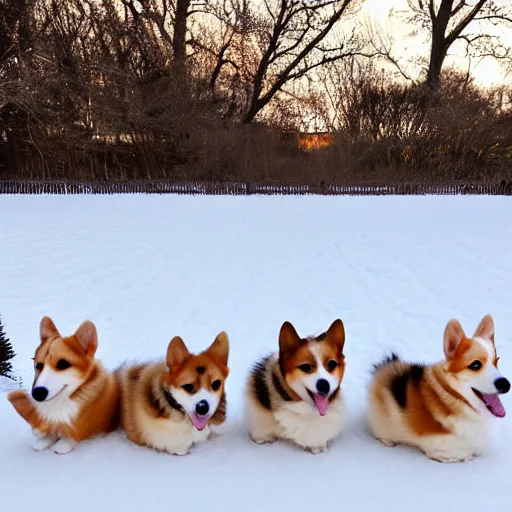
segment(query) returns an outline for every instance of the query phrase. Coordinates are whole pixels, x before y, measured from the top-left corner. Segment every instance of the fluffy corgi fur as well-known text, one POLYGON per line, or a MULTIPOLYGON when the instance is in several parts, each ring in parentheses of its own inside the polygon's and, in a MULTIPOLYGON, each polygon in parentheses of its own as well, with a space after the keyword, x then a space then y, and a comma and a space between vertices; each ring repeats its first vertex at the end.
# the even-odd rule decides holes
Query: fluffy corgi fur
POLYGON ((505 410, 498 395, 509 392, 510 382, 502 376, 497 367, 498 361, 494 340, 494 323, 492 317, 488 315, 482 319, 472 338, 467 338, 458 320, 448 322, 444 334, 444 351, 446 360, 434 365, 428 366, 406 363, 394 355, 377 365, 369 390, 369 420, 374 436, 388 446, 402 443, 420 448, 429 458, 443 462, 452 462, 468 460, 485 452, 488 446, 488 422, 494 418, 505 416, 505 410))
POLYGON ((209 425, 222 425, 226 416, 226 398, 224 387, 229 371, 228 366, 229 341, 226 333, 221 332, 209 348, 198 355, 191 354, 180 337, 173 338, 168 346, 166 361, 128 367, 120 370, 121 386, 121 423, 129 439, 135 443, 177 455, 187 455, 194 443, 206 440, 210 435, 209 425))
POLYGON ((279 336, 279 353, 269 355, 256 364, 249 377, 246 390, 246 404, 249 432, 253 441, 259 444, 271 442, 277 439, 286 439, 313 453, 319 453, 327 450, 329 442, 340 433, 343 407, 340 385, 345 371, 345 359, 343 353, 345 334, 343 323, 338 318, 326 332, 318 336, 301 339, 292 324, 287 321, 282 325, 279 336))
POLYGON ((84 321, 72 336, 62 337, 50 317, 44 317, 40 324, 40 343, 34 356, 35 377, 30 395, 24 390, 16 390, 8 393, 8 399, 20 415, 32 428, 37 440, 33 446, 34 450, 39 451, 53 447, 54 452, 60 454, 68 453, 80 442, 97 434, 110 432, 116 428, 118 420, 119 385, 115 376, 105 370, 100 362, 94 359, 98 341, 96 327, 89 321, 84 321))

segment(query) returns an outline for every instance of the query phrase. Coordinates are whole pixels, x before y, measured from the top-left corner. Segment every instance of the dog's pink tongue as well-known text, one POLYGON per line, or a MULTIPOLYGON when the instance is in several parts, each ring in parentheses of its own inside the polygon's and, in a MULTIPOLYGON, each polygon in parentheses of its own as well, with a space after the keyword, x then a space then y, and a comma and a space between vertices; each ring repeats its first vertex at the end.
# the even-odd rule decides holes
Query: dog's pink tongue
POLYGON ((500 418, 505 416, 506 412, 504 407, 500 399, 498 394, 482 394, 482 399, 490 412, 495 416, 500 418))
POLYGON ((206 426, 209 418, 204 416, 200 416, 194 413, 190 416, 190 418, 194 427, 199 431, 203 430, 206 426))
POLYGON ((317 393, 314 395, 314 399, 315 405, 320 415, 323 416, 326 414, 329 405, 329 401, 328 396, 323 396, 317 393))

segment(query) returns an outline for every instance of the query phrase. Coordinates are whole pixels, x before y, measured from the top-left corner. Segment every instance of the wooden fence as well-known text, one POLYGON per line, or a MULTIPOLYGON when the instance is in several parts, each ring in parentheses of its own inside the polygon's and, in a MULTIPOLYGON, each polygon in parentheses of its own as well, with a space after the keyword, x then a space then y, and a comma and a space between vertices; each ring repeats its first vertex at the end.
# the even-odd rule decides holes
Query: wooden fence
POLYGON ((343 195, 364 196, 387 195, 512 195, 512 182, 486 183, 431 183, 370 184, 348 185, 271 185, 228 182, 189 182, 155 181, 99 182, 55 181, 0 181, 0 194, 21 194, 25 195, 46 194, 161 194, 218 195, 343 195))

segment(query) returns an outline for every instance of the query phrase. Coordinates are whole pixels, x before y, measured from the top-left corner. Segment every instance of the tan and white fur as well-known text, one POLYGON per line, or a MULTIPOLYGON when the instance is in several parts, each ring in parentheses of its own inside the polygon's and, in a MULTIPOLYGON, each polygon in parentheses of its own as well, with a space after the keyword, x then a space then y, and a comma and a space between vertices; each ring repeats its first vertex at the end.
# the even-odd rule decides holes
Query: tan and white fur
POLYGON ((506 414, 498 395, 509 392, 510 384, 500 373, 494 340, 494 321, 488 314, 482 320, 472 337, 467 338, 458 320, 448 322, 444 334, 444 345, 445 361, 429 366, 413 364, 402 361, 394 355, 378 365, 369 388, 369 423, 374 436, 386 445, 405 444, 417 447, 431 459, 442 462, 453 462, 469 460, 476 456, 485 454, 490 446, 490 422, 496 417, 502 417, 506 414))
POLYGON ((330 441, 337 437, 342 427, 343 403, 340 387, 345 368, 345 359, 343 352, 345 333, 342 321, 337 319, 324 334, 301 339, 291 323, 286 322, 282 325, 279 336, 279 352, 268 356, 255 365, 248 379, 246 390, 246 411, 250 436, 254 442, 260 444, 272 442, 278 439, 286 439, 315 454, 326 451, 330 441))
POLYGON ((193 444, 207 440, 210 434, 210 426, 223 424, 226 416, 226 398, 224 387, 229 371, 228 366, 229 341, 226 333, 221 332, 209 348, 198 355, 191 354, 180 337, 173 338, 169 344, 165 361, 122 368, 120 371, 122 395, 121 406, 121 423, 129 439, 137 444, 146 446, 175 455, 187 455, 193 444))
POLYGON ((104 369, 100 361, 94 359, 98 343, 97 332, 93 322, 84 321, 72 336, 62 337, 50 317, 44 317, 40 324, 40 344, 35 353, 34 359, 35 377, 30 395, 24 390, 16 390, 9 393, 8 399, 22 418, 30 424, 37 439, 33 447, 37 451, 53 448, 54 453, 62 454, 70 452, 79 442, 99 434, 113 431, 118 425, 119 384, 115 376, 104 369))

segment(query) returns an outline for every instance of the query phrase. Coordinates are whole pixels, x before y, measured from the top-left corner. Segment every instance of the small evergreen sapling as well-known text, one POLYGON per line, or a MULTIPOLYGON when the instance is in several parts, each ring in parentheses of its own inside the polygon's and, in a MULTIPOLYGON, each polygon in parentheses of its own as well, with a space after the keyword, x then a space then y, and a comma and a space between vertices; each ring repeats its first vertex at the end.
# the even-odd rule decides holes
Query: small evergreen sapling
POLYGON ((13 371, 11 360, 15 357, 15 353, 9 340, 6 335, 4 331, 4 327, 0 317, 0 375, 14 380, 12 373, 12 369, 13 371))

